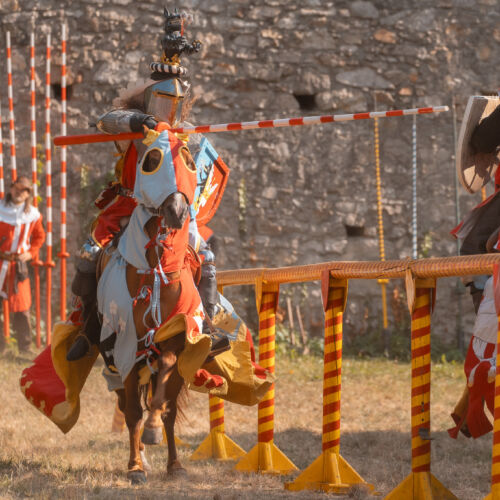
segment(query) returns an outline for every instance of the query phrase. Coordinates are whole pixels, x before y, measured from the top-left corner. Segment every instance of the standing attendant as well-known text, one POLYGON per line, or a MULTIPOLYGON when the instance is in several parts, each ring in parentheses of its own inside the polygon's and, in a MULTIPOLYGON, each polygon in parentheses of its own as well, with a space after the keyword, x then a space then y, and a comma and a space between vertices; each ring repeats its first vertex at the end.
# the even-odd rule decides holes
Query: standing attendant
MULTIPOLYGON (((45 239, 45 232, 42 225, 42 218, 38 209, 32 206, 33 190, 33 184, 27 176, 19 176, 10 188, 4 199, 0 201, 0 295, 2 300, 8 300, 9 310, 12 314, 13 322, 13 327, 20 352, 29 352, 31 343, 31 332, 29 312, 31 305, 31 294, 27 263, 37 256, 39 250, 45 239)), ((5 349, 5 339, 1 336, 0 345, 0 350, 5 349)))

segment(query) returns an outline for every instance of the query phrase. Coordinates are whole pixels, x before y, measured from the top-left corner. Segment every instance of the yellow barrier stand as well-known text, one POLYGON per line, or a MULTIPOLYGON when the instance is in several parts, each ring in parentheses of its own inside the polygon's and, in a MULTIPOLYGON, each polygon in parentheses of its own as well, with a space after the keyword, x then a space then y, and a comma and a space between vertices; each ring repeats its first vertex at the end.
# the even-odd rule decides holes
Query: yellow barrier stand
POLYGON ((386 496, 386 500, 430 500, 434 499, 449 500, 457 498, 438 481, 430 472, 431 459, 430 414, 431 352, 430 348, 431 316, 435 294, 436 281, 432 279, 414 281, 411 273, 407 273, 406 284, 408 303, 411 314, 411 344, 412 366, 411 409, 412 461, 412 472, 391 492, 386 496))
POLYGON ((290 491, 309 490, 317 490, 339 494, 345 494, 355 485, 362 485, 372 491, 374 487, 364 481, 361 477, 340 455, 340 418, 343 316, 346 304, 348 284, 347 280, 336 280, 330 277, 330 271, 324 271, 322 278, 322 292, 325 317, 324 358, 323 408, 322 454, 293 481, 285 484, 285 488, 290 491))
POLYGON ((217 396, 209 395, 210 429, 210 433, 193 453, 189 459, 193 461, 210 459, 211 458, 221 461, 235 460, 245 455, 245 451, 240 447, 225 434, 224 421, 224 401, 217 396))
MULTIPOLYGON (((258 443, 236 464, 235 469, 239 471, 278 474, 287 474, 298 469, 274 444, 273 440, 274 434, 274 384, 258 405, 258 443)), ((279 285, 263 283, 257 278, 256 287, 256 299, 259 316, 259 364, 273 373, 275 365, 275 320, 279 294, 279 285)))
MULTIPOLYGON (((208 435, 189 458, 191 461, 204 460, 212 458, 221 461, 235 460, 245 455, 245 451, 225 434, 224 419, 224 400, 218 397, 209 394, 210 431, 208 435)), ((218 286, 219 293, 223 294, 223 286, 218 286)))
POLYGON ((496 310, 498 315, 497 352, 496 361, 495 391, 494 402, 494 417, 493 436, 492 453, 491 492, 485 498, 485 500, 500 500, 500 367, 500 293, 500 281, 499 264, 495 264, 493 272, 494 278, 494 292, 496 310))

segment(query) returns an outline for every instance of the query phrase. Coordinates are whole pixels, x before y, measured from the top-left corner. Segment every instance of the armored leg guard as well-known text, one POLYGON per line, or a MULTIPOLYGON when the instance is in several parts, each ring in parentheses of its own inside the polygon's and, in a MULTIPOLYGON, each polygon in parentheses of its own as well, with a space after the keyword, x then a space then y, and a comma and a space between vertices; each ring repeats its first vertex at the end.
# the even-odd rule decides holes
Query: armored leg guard
POLYGON ((198 289, 207 318, 203 323, 203 332, 210 335, 212 340, 212 348, 206 362, 210 361, 218 354, 230 349, 229 338, 219 330, 215 330, 211 322, 214 316, 216 307, 218 300, 218 295, 216 279, 216 268, 213 262, 205 262, 202 266, 202 271, 198 289))
POLYGON ((201 277, 198 288, 202 303, 206 313, 211 320, 213 318, 218 300, 218 295, 216 277, 216 266, 211 262, 207 262, 202 265, 201 277))
POLYGON ((97 302, 97 289, 96 264, 99 248, 95 246, 88 251, 88 243, 86 243, 80 252, 80 256, 77 263, 77 271, 72 284, 72 289, 73 293, 81 298, 83 309, 82 314, 83 322, 83 326, 82 330, 69 350, 66 357, 68 361, 72 361, 80 359, 90 351, 91 344, 98 345, 100 340, 100 322, 98 317, 97 302))

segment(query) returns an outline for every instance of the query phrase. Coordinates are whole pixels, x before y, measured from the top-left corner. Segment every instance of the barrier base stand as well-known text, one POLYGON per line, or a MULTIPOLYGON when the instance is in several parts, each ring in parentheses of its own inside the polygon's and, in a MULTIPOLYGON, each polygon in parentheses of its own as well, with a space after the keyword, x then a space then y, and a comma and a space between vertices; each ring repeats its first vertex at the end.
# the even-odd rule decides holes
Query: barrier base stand
POLYGON ((361 477, 342 457, 331 450, 326 450, 292 482, 285 483, 285 489, 290 491, 313 490, 339 494, 346 494, 354 487, 361 487, 373 492, 374 486, 364 481, 361 477))
POLYGON ((493 492, 492 490, 485 498, 484 496, 484 500, 495 500, 500 499, 500 492, 498 491, 493 492))
POLYGON ((281 474, 286 475, 299 469, 276 447, 272 441, 271 442, 259 443, 246 454, 235 466, 234 469, 242 472, 255 472, 271 474, 281 474))
POLYGON ((434 499, 439 500, 458 500, 458 498, 452 493, 437 479, 429 472, 412 472, 393 490, 386 496, 384 500, 430 500, 434 499))
POLYGON ((217 431, 211 431, 204 440, 188 459, 193 461, 202 460, 213 458, 220 461, 226 461, 235 460, 245 455, 245 451, 229 438, 225 433, 217 431))

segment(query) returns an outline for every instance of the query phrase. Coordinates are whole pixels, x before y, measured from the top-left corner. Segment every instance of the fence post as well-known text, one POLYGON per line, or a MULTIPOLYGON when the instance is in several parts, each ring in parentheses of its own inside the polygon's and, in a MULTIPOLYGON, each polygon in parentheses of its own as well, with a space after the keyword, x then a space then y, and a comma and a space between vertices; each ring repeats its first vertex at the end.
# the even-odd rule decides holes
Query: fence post
MULTIPOLYGON (((274 384, 258 405, 258 443, 236 464, 235 469, 240 471, 282 474, 286 474, 299 469, 273 444, 274 430, 274 384)), ((275 360, 275 320, 279 294, 279 284, 268 284, 257 278, 255 291, 256 295, 257 309, 259 313, 259 364, 274 374, 275 360)))
POLYGON ((430 409, 431 367, 431 351, 430 347, 431 317, 435 297, 436 283, 435 279, 420 279, 414 280, 410 270, 406 278, 406 289, 409 309, 411 314, 411 366, 412 370, 411 393, 411 420, 412 472, 393 490, 387 495, 386 500, 426 500, 436 498, 444 500, 457 498, 430 473, 431 460, 430 409))
POLYGON ((485 498, 485 500, 500 500, 500 367, 500 352, 499 354, 500 341, 500 268, 498 264, 494 264, 493 273, 494 284, 493 282, 495 305, 498 318, 497 348, 496 363, 496 370, 494 396, 494 419, 493 432, 492 455, 491 484, 491 492, 485 498))
MULTIPOLYGON (((224 421, 224 400, 218 397, 209 394, 210 431, 208 435, 188 459, 193 461, 200 460, 205 460, 211 458, 222 461, 227 460, 235 460, 245 455, 245 451, 225 434, 224 421)), ((223 292, 223 287, 218 286, 218 290, 221 295, 223 292)))
POLYGON ((210 429, 209 434, 189 458, 191 461, 204 460, 212 458, 220 461, 235 460, 245 455, 245 451, 240 447, 225 434, 224 421, 224 401, 217 396, 209 395, 210 429))
POLYGON ((365 482, 359 475, 340 455, 340 418, 343 314, 346 305, 348 284, 347 280, 338 280, 331 277, 329 270, 322 273, 322 292, 325 315, 324 354, 323 407, 322 454, 292 482, 285 484, 285 489, 293 491, 306 490, 317 490, 339 494, 347 493, 350 488, 355 485, 363 485, 372 491, 374 486, 365 482))

